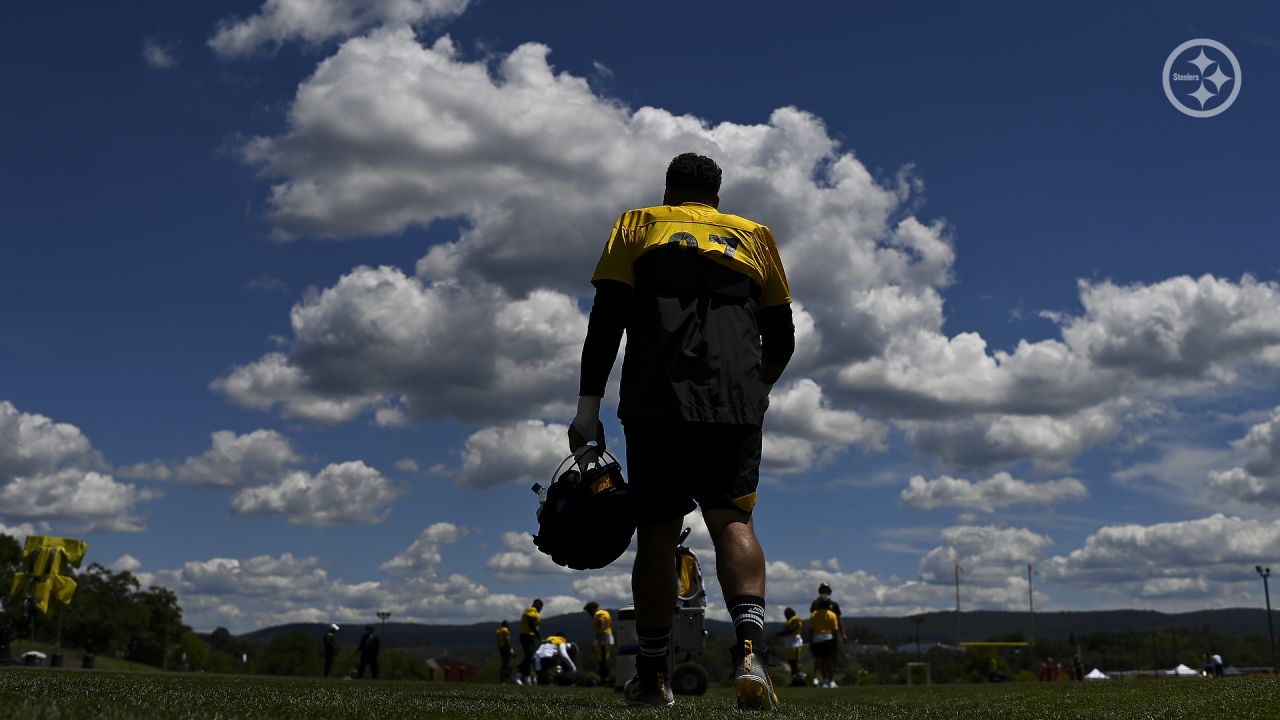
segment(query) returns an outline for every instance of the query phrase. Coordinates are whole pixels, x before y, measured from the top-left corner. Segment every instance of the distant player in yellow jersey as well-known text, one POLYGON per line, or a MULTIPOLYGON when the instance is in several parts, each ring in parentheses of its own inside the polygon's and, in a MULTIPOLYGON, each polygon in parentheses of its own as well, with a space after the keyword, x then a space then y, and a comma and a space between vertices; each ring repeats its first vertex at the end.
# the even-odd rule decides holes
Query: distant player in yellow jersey
POLYGON ((610 676, 609 665, 615 643, 612 631, 612 619, 610 614, 607 610, 600 608, 598 603, 592 601, 584 606, 584 610, 592 617, 595 654, 598 665, 598 674, 602 685, 607 685, 607 680, 610 676))
POLYGON ((577 668, 573 658, 577 653, 577 646, 568 640, 564 633, 556 632, 546 638, 535 651, 534 659, 537 684, 544 685, 554 683, 565 685, 573 684, 577 668))
POLYGON ((509 624, 507 620, 503 620, 500 626, 496 631, 496 638, 500 659, 499 680, 500 684, 504 684, 510 679, 511 673, 510 661, 514 655, 514 651, 511 645, 509 624))
POLYGON ((804 686, 804 677, 800 667, 800 655, 804 644, 803 639, 803 621, 793 608, 787 607, 783 613, 786 620, 784 627, 777 635, 782 638, 787 661, 792 677, 791 686, 804 686))
POLYGON ((734 681, 739 708, 775 709, 778 701, 767 671, 765 632, 765 560, 753 524, 762 444, 762 426, 770 392, 794 352, 795 336, 789 287, 773 234, 766 225, 719 210, 722 169, 709 157, 685 152, 668 165, 662 205, 627 211, 618 217, 591 279, 596 292, 583 349, 578 411, 569 429, 570 451, 604 440, 599 417, 601 400, 625 330, 627 338, 618 411, 626 439, 628 472, 637 515, 637 546, 632 581, 639 648, 635 675, 623 690, 628 703, 663 707, 675 703, 669 681, 675 551, 685 515, 700 506, 716 548, 718 577, 736 633, 734 681))
POLYGON ((833 688, 837 687, 834 677, 834 671, 840 621, 832 608, 831 600, 819 599, 811 615, 809 629, 811 652, 814 658, 814 683, 822 687, 833 688))
POLYGON ((519 639, 523 653, 516 677, 516 684, 534 684, 534 679, 532 672, 534 661, 534 655, 541 641, 540 622, 540 612, 543 607, 541 599, 534 599, 530 606, 521 615, 519 639))

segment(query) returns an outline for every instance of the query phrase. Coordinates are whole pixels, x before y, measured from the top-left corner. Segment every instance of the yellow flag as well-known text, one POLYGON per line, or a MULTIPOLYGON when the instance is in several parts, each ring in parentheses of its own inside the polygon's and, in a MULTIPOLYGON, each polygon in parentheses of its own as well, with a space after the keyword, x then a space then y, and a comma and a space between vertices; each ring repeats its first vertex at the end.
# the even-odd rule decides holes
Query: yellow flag
POLYGON ((87 543, 77 539, 42 536, 27 536, 23 558, 27 565, 27 572, 16 573, 10 595, 16 600, 25 601, 28 597, 34 600, 35 608, 47 615, 51 601, 69 605, 76 589, 76 581, 64 574, 67 567, 79 567, 87 552, 87 543))

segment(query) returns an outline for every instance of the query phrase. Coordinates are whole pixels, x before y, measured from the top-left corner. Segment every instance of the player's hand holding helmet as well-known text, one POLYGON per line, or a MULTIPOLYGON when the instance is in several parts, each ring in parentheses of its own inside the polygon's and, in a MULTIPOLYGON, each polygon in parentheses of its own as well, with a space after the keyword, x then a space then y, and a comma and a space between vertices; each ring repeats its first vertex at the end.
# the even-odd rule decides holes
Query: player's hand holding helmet
POLYGON ((585 462, 597 459, 600 452, 605 449, 604 430, 599 415, 601 396, 579 396, 577 414, 568 429, 569 451, 580 457, 580 461, 585 462), (585 450, 583 448, 589 448, 593 442, 595 447, 585 450))

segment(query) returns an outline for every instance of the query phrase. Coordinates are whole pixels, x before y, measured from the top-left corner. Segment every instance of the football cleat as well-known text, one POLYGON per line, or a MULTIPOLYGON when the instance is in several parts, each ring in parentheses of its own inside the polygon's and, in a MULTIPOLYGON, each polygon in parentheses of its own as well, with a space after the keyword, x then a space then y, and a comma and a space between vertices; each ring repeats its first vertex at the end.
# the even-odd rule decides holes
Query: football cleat
POLYGON ((630 705, 657 707, 669 707, 675 704, 674 694, 666 681, 665 675, 660 672, 638 672, 623 686, 623 697, 630 705))
POLYGON ((736 663, 735 674, 735 689, 738 709, 777 710, 779 703, 778 697, 774 690, 767 668, 767 660, 754 652, 751 640, 744 640, 741 650, 742 656, 736 663))

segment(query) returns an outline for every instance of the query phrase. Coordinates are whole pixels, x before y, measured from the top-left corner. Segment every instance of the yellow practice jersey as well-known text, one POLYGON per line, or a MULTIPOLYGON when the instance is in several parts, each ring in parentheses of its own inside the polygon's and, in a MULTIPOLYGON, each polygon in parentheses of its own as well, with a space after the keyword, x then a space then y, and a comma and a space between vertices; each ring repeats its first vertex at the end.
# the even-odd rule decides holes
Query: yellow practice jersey
POLYGON ((612 633, 611 622, 611 616, 609 612, 603 609, 598 609, 593 615, 595 630, 596 633, 612 633))
POLYGON ((521 635, 539 635, 540 615, 539 611, 533 607, 528 607, 521 616, 521 635))
POLYGON ((803 629, 803 621, 799 615, 794 615, 786 621, 785 629, 785 633, 790 636, 797 636, 801 634, 803 629))
POLYGON ((501 648, 509 647, 510 643, 510 630, 506 627, 499 627, 496 632, 497 645, 501 648))
POLYGON ((768 227, 737 215, 727 214, 700 203, 686 203, 679 206, 656 206, 625 212, 618 219, 593 276, 592 281, 614 280, 636 287, 634 264, 638 259, 657 249, 674 246, 696 251, 703 257, 744 275, 760 287, 759 308, 791 303, 790 291, 774 238, 768 227))
MULTIPOLYGON (((624 422, 688 422, 761 426, 768 400, 761 379, 763 351, 761 318, 787 314, 786 329, 791 332, 790 291, 774 237, 765 225, 698 203, 657 206, 624 212, 617 220, 592 277, 598 298, 630 289, 626 322, 627 344, 619 390, 618 417, 624 422)), ((775 337, 782 326, 766 323, 775 337)))
POLYGON ((820 609, 813 612, 810 619, 810 631, 816 635, 821 634, 834 634, 837 630, 839 621, 835 613, 829 610, 820 609))

